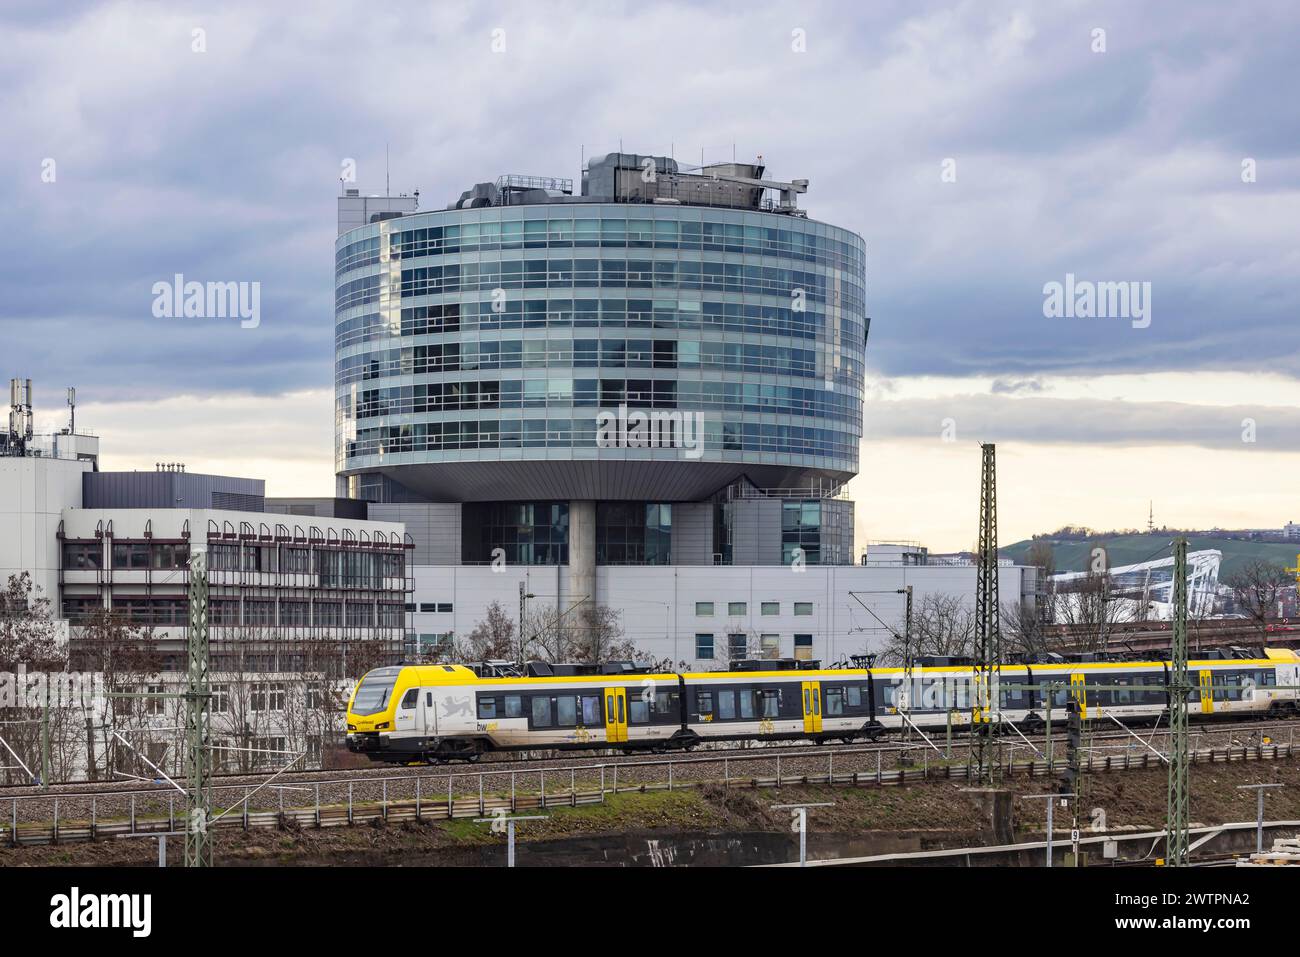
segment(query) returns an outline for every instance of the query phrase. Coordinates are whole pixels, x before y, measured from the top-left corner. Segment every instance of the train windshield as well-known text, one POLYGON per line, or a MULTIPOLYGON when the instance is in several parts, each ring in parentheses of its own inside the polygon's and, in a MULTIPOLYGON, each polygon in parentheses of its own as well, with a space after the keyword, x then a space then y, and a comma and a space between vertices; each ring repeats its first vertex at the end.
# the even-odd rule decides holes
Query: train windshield
POLYGON ((398 668, 384 668, 371 671, 362 680, 355 694, 351 710, 355 715, 369 715, 385 710, 397 680, 398 668))

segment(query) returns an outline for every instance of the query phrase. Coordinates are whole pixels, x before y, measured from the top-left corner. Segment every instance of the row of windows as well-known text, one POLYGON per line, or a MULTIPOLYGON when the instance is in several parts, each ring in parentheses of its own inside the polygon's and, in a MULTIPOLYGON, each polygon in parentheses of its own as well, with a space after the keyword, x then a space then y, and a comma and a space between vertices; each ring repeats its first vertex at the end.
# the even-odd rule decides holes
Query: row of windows
MULTIPOLYGON (((683 218, 649 219, 614 217, 578 218, 555 210, 536 210, 537 216, 521 221, 480 221, 395 231, 389 235, 389 251, 391 259, 502 249, 541 248, 649 248, 715 251, 791 258, 809 262, 829 263, 860 276, 865 272, 864 253, 859 244, 810 231, 683 218)), ((338 260, 366 260, 370 250, 344 247, 335 255, 338 260)))
POLYGON ((676 298, 636 299, 606 297, 598 299, 513 299, 500 304, 490 300, 463 303, 455 302, 405 307, 398 327, 374 311, 338 320, 334 333, 337 348, 360 342, 402 337, 523 329, 569 330, 576 328, 700 330, 722 333, 742 333, 864 344, 867 326, 853 317, 862 311, 847 310, 831 320, 816 302, 797 312, 790 303, 772 304, 745 302, 702 301, 676 298))
MULTIPOLYGON (((480 720, 490 720, 527 717, 530 729, 581 727, 596 728, 606 725, 606 706, 602 693, 578 692, 547 692, 531 694, 478 694, 477 699, 477 715, 480 720)), ((654 695, 628 694, 626 698, 626 715, 619 718, 633 724, 680 723, 680 692, 658 689, 654 695)), ((614 699, 616 713, 623 705, 623 699, 614 699)))
POLYGON ((542 379, 514 380, 497 379, 438 382, 361 390, 354 396, 350 390, 337 398, 337 411, 342 417, 359 419, 406 414, 500 408, 544 408, 550 405, 614 408, 625 403, 629 408, 693 409, 827 417, 856 424, 861 422, 862 403, 843 391, 748 382, 706 382, 671 379, 573 379, 565 376, 542 379))
MULTIPOLYGON (((749 634, 743 633, 731 633, 726 636, 726 656, 729 661, 754 658, 767 659, 781 658, 780 635, 775 633, 759 634, 756 645, 749 634)), ((713 633, 696 633, 695 638, 695 659, 702 661, 709 661, 718 659, 718 647, 713 633)), ((806 660, 812 657, 813 635, 796 633, 793 637, 794 658, 806 660)))
MULTIPOLYGON (((770 266, 701 261, 597 259, 585 260, 536 259, 528 260, 457 263, 402 269, 400 292, 402 298, 502 290, 600 288, 607 291, 641 289, 687 290, 773 296, 789 301, 799 298, 802 303, 832 304, 860 312, 865 303, 865 291, 854 283, 814 272, 770 266)), ((351 281, 338 287, 345 290, 335 301, 356 305, 351 281)))
MULTIPOLYGON (((110 553, 111 568, 131 570, 171 570, 188 568, 189 548, 187 544, 116 541, 111 544, 110 553)), ((97 570, 104 566, 104 552, 102 542, 68 542, 64 544, 62 554, 64 570, 97 570)))
MULTIPOLYGON (((514 419, 437 422, 358 429, 356 439, 346 443, 346 458, 403 453, 481 449, 562 448, 597 447, 596 419, 549 419, 514 419)), ((705 421, 702 448, 706 451, 741 451, 771 454, 827 457, 847 462, 856 460, 858 442, 853 434, 817 428, 759 423, 721 423, 705 421)))
MULTIPOLYGON (((748 603, 744 601, 727 602, 727 616, 745 616, 748 612, 748 603)), ((712 617, 715 613, 715 602, 697 601, 695 605, 695 615, 701 617, 712 617)), ((777 601, 765 601, 760 603, 760 614, 766 616, 781 615, 781 603, 777 601)), ((811 616, 814 612, 814 603, 795 601, 793 605, 793 614, 797 616, 811 616)))
POLYGON ((387 580, 402 578, 405 573, 404 553, 355 548, 345 549, 282 544, 267 545, 214 543, 209 546, 209 569, 216 571, 319 575, 321 587, 383 588, 387 580))
MULTIPOLYGON (((341 386, 380 378, 483 369, 557 368, 663 368, 698 369, 813 378, 828 375, 824 367, 820 373, 816 351, 740 342, 708 342, 617 338, 613 339, 559 341, 551 343, 541 340, 514 340, 416 345, 340 358, 336 364, 336 384, 341 386)), ((860 367, 844 357, 839 372, 855 380, 860 367)))
MULTIPOLYGON (((335 602, 292 599, 263 599, 213 598, 209 604, 209 623, 213 626, 262 626, 356 628, 403 628, 405 621, 404 604, 392 602, 335 602)), ((113 596, 111 612, 122 617, 130 624, 174 627, 188 625, 189 599, 148 596, 113 596)), ((102 600, 96 597, 70 596, 63 599, 63 615, 73 624, 84 624, 95 614, 105 609, 102 600)))

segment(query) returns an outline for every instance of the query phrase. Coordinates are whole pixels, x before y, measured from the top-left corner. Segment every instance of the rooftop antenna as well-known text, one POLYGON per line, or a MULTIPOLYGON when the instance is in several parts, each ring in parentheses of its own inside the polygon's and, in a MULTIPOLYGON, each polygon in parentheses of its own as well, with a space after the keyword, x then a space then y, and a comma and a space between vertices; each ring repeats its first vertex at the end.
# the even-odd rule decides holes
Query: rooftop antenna
POLYGON ((389 146, 386 142, 385 151, 386 188, 386 197, 391 195, 391 191, 389 171, 389 146))
POLYGON ((1153 507, 1153 501, 1149 501, 1148 533, 1152 533, 1154 530, 1153 507))
POLYGON ((75 434, 75 417, 76 391, 75 387, 67 387, 67 403, 70 409, 70 425, 69 430, 70 434, 75 434))

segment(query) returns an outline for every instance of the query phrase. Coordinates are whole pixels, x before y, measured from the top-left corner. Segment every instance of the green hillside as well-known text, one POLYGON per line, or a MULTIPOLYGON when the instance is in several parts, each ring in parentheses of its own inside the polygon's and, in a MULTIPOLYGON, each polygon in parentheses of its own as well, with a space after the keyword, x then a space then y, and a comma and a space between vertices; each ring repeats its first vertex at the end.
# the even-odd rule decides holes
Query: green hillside
MULTIPOLYGON (((1052 544, 1057 571, 1086 571, 1094 547, 1102 546, 1108 550, 1108 562, 1111 567, 1138 563, 1171 555, 1170 543, 1172 532, 1098 537, 1084 540, 1037 539, 1052 544)), ((1285 567, 1295 567, 1300 542, 1292 544, 1241 540, 1210 536, 1189 536, 1189 551, 1216 549, 1224 553, 1220 572, 1221 581, 1238 571, 1247 563, 1254 560, 1266 560, 1285 567)), ((1034 540, 1024 540, 999 549, 1000 557, 1023 563, 1034 540)))

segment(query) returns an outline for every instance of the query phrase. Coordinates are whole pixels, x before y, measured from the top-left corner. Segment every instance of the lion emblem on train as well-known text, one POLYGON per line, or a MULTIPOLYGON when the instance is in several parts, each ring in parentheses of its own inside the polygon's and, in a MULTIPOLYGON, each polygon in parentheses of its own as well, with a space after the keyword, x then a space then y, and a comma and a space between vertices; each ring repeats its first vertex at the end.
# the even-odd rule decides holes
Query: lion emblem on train
POLYGON ((470 697, 448 698, 442 702, 442 718, 451 718, 460 716, 469 717, 474 716, 470 697))

